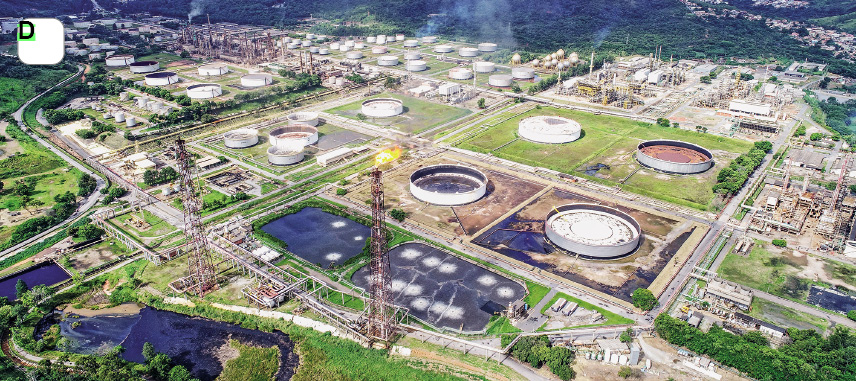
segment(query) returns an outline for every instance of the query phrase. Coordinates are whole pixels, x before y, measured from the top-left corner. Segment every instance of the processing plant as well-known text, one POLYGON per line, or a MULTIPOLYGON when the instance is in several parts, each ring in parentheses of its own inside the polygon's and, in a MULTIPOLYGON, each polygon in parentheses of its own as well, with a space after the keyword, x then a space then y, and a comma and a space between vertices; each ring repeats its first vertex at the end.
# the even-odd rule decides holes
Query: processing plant
POLYGON ((700 146, 690 143, 680 141, 668 140, 653 140, 640 143, 637 147, 636 158, 643 165, 664 172, 678 174, 694 174, 704 172, 714 166, 713 157, 711 152, 700 146))
POLYGON ((410 177, 410 192, 416 198, 422 201, 437 205, 451 206, 468 204, 479 200, 486 194, 488 180, 486 175, 480 171, 469 167, 451 164, 440 164, 421 168, 413 172, 410 177))
POLYGON ((564 205, 550 211, 547 215, 544 228, 545 234, 549 241, 560 248, 586 258, 595 259, 612 259, 622 257, 633 253, 640 245, 642 233, 639 223, 631 216, 617 209, 600 205, 579 203, 564 205))

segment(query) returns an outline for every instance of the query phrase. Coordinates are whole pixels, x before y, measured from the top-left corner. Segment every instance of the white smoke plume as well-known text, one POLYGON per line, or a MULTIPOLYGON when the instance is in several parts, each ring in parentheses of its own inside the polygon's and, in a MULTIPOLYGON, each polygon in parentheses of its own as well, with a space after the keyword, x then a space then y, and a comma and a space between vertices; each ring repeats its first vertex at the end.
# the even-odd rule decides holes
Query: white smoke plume
POLYGON ((191 9, 188 15, 188 21, 191 22, 193 17, 198 16, 202 14, 206 4, 208 0, 192 0, 190 5, 191 9))

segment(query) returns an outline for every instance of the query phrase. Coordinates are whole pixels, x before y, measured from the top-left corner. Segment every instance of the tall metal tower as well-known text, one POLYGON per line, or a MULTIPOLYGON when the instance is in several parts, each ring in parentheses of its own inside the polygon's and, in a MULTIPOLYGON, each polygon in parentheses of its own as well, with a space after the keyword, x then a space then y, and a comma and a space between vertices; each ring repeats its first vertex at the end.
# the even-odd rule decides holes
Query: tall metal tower
POLYGON ((395 330, 395 311, 392 301, 392 296, 390 288, 391 278, 391 273, 390 263, 386 248, 384 201, 382 171, 375 166, 371 173, 372 215, 371 242, 371 256, 370 293, 371 297, 368 314, 368 325, 367 336, 388 342, 395 330))
POLYGON ((188 256, 188 266, 189 274, 183 283, 187 286, 186 290, 201 296, 212 289, 216 283, 216 271, 211 256, 211 252, 204 231, 199 211, 202 205, 201 201, 194 192, 194 182, 192 174, 191 157, 185 147, 185 141, 179 138, 176 142, 175 150, 178 164, 181 184, 181 194, 184 210, 184 218, 185 234, 187 238, 188 256))

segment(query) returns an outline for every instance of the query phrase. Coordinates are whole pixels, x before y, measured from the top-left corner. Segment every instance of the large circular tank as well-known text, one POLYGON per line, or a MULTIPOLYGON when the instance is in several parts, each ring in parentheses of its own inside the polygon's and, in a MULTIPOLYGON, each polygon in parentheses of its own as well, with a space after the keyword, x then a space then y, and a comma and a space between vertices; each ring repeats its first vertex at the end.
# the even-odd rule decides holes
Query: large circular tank
POLYGON ((462 47, 464 48, 460 48, 458 54, 462 57, 474 57, 478 56, 479 52, 479 49, 475 48, 467 47, 462 47))
POLYGON ((366 39, 367 44, 368 43, 376 43, 377 40, 376 37, 372 36, 368 37, 366 39))
POLYGON ((597 259, 610 259, 625 256, 635 251, 640 245, 642 233, 639 223, 631 216, 617 209, 600 205, 580 203, 564 205, 550 211, 546 216, 544 229, 545 235, 550 242, 563 249, 586 258, 597 259))
POLYGON ((315 112, 302 111, 292 113, 287 116, 288 124, 291 125, 307 125, 315 127, 319 124, 319 114, 315 112))
POLYGON ((409 61, 412 60, 419 60, 422 58, 422 54, 418 52, 408 52, 403 55, 404 59, 409 61))
POLYGON ((207 65, 203 65, 198 68, 198 74, 202 76, 216 76, 225 74, 229 72, 228 66, 224 64, 211 64, 207 65))
POLYGON ((495 52, 497 49, 497 44, 493 43, 482 43, 478 44, 478 50, 482 52, 495 52))
POLYGON ((377 64, 380 66, 394 66, 398 64, 399 60, 397 56, 382 56, 377 59, 377 64))
POLYGON ((339 50, 341 45, 341 44, 337 42, 334 42, 330 44, 329 47, 331 50, 339 50))
POLYGON ((365 47, 365 43, 361 42, 355 42, 354 47, 354 49, 364 49, 365 47))
POLYGON ((527 80, 533 79, 535 75, 534 69, 525 67, 516 67, 512 69, 512 76, 514 79, 527 80))
POLYGON ((126 123, 126 127, 132 127, 136 126, 137 123, 135 117, 133 116, 128 116, 125 121, 126 123))
POLYGON ((361 113, 369 117, 391 117, 403 113, 403 104, 400 100, 392 98, 376 98, 367 100, 362 103, 361 109, 361 113))
POLYGON ((410 61, 407 61, 406 66, 406 70, 413 72, 422 71, 427 70, 427 65, 426 61, 418 60, 414 60, 410 61))
POLYGON ((374 46, 373 48, 372 46, 371 52, 374 54, 386 54, 388 50, 386 47, 382 46, 374 46))
POLYGON ((307 33, 305 36, 306 39, 311 40, 315 39, 316 37, 317 36, 313 33, 307 33))
POLYGON ((447 206, 468 204, 477 201, 486 194, 488 180, 484 173, 470 167, 452 164, 440 164, 421 168, 413 172, 410 177, 410 192, 415 198, 428 203, 447 206))
POLYGON ((216 97, 222 95, 222 90, 221 85, 210 83, 205 84, 200 84, 188 86, 186 90, 188 96, 192 99, 207 99, 216 97))
POLYGON ((131 72, 137 74, 150 73, 156 71, 160 68, 159 63, 155 61, 137 61, 129 64, 129 68, 131 72))
POLYGON ((308 40, 303 40, 301 43, 302 46, 305 47, 309 47, 313 46, 313 45, 312 41, 308 40))
POLYGON ((435 36, 425 36, 421 38, 422 43, 429 44, 436 43, 438 40, 439 39, 435 36))
POLYGON ((339 51, 342 52, 347 52, 352 50, 352 46, 350 46, 342 44, 341 46, 340 44, 339 51))
POLYGON ((680 141, 668 140, 654 140, 641 143, 637 146, 636 158, 643 165, 663 172, 679 174, 692 174, 704 172, 711 168, 714 164, 713 157, 710 151, 700 146, 690 143, 680 141))
POLYGON ((163 86, 168 85, 179 82, 179 77, 176 73, 172 72, 157 72, 155 73, 147 74, 144 79, 145 84, 149 86, 163 86))
POLYGON ((491 62, 483 61, 478 61, 473 64, 475 72, 480 73, 490 73, 494 71, 495 69, 495 64, 491 62))
POLYGON ((245 87, 259 87, 269 85, 272 83, 272 75, 263 73, 256 74, 248 74, 241 77, 241 85, 245 87))
POLYGON ((118 111, 114 113, 114 117, 116 122, 124 122, 125 120, 125 116, 124 112, 120 111, 118 111))
POLYGON ((298 150, 294 148, 275 146, 270 146, 267 151, 269 164, 280 166, 296 164, 303 160, 305 155, 302 149, 298 150))
POLYGON ((319 53, 319 47, 313 46, 309 48, 309 52, 315 54, 319 53))
POLYGON ((137 99, 137 106, 141 108, 145 108, 146 107, 149 100, 147 97, 140 97, 135 99, 137 99))
POLYGON ((134 55, 113 55, 106 58, 105 61, 105 65, 109 67, 116 67, 127 66, 135 62, 134 55))
POLYGON ((269 134, 269 141, 272 146, 290 146, 302 144, 304 146, 314 144, 318 141, 318 131, 316 127, 308 125, 295 124, 290 126, 280 127, 271 130, 269 134))
POLYGON ((519 122, 518 135, 524 139, 540 143, 551 143, 556 144, 572 142, 580 138, 582 130, 580 124, 574 120, 562 117, 550 116, 534 116, 523 119, 519 122))
POLYGON ((344 45, 350 47, 355 47, 355 41, 351 40, 348 40, 344 42, 344 45))
POLYGON ((449 77, 452 79, 461 80, 465 80, 473 78, 473 73, 471 69, 456 67, 458 68, 452 68, 449 72, 449 77))
POLYGON ((440 53, 450 53, 454 51, 453 47, 449 45, 438 45, 433 48, 433 52, 440 53))
POLYGON ((288 43, 286 47, 290 50, 295 50, 299 48, 300 46, 300 44, 296 42, 291 42, 293 43, 288 43))
POLYGON ((385 35, 377 35, 376 38, 376 43, 381 45, 386 44, 387 40, 387 36, 385 35))
POLYGON ((495 87, 508 87, 512 86, 512 76, 503 74, 497 74, 495 75, 490 75, 488 83, 489 85, 495 87))
POLYGON ((409 40, 407 40, 403 42, 403 46, 406 47, 410 48, 419 46, 419 42, 417 40, 413 39, 409 40))
POLYGON ((223 136, 224 144, 227 148, 238 149, 247 148, 252 146, 258 144, 258 134, 256 130, 252 129, 238 129, 226 132, 223 136))
POLYGON ((328 55, 329 53, 329 49, 327 48, 320 48, 318 52, 318 54, 323 55, 328 55))
POLYGON ((346 58, 351 59, 359 59, 363 58, 363 53, 360 51, 350 51, 346 53, 346 58))
POLYGON ((399 41, 404 41, 406 37, 405 36, 404 34, 396 34, 395 39, 395 41, 401 42, 399 41))

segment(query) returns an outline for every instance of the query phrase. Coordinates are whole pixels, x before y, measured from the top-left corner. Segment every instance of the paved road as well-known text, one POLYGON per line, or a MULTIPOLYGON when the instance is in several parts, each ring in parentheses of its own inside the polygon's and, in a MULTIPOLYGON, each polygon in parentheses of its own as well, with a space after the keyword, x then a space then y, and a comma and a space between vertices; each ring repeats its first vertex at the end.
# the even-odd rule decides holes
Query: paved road
POLYGON ((47 142, 27 128, 23 121, 23 113, 27 106, 40 97, 58 87, 76 79, 84 70, 84 66, 78 66, 78 72, 74 75, 30 99, 13 114, 15 120, 23 131, 39 143, 71 165, 85 173, 95 177, 97 186, 95 191, 83 202, 78 204, 78 210, 67 219, 61 223, 31 238, 5 250, 0 253, 0 260, 17 252, 57 230, 66 224, 75 220, 84 214, 91 208, 96 205, 101 195, 100 190, 106 186, 105 182, 98 174, 93 172, 86 167, 67 155, 66 153, 47 142))

